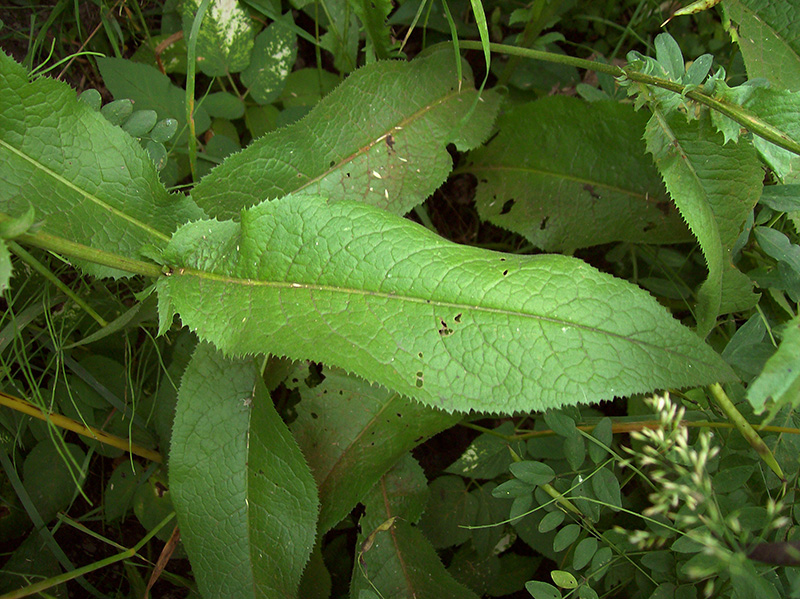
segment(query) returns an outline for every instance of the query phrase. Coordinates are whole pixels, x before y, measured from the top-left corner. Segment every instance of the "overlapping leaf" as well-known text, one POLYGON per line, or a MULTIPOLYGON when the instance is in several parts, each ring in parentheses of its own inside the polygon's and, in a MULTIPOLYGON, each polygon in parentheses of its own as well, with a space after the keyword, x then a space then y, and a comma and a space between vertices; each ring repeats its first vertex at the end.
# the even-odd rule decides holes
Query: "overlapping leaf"
POLYGON ((495 224, 523 235, 536 246, 551 251, 569 250, 612 241, 663 243, 688 239, 688 231, 672 205, 656 170, 644 152, 642 137, 646 122, 645 113, 637 113, 629 106, 613 102, 586 103, 574 98, 555 96, 517 107, 504 114, 498 121, 499 134, 486 146, 472 152, 465 170, 474 174, 479 182, 476 199, 480 216, 495 224))
POLYGON ((298 389, 302 398, 292 430, 310 465, 318 484, 321 506, 318 528, 322 534, 339 522, 402 455, 431 436, 455 424, 461 417, 427 407, 386 389, 378 387, 334 369, 326 369, 324 381, 312 388, 305 383, 306 376, 300 371, 291 376, 289 386, 298 389))
POLYGON ((696 385, 732 377, 719 356, 678 323, 643 290, 597 271, 579 260, 557 255, 531 256, 506 255, 449 243, 414 223, 357 202, 330 202, 309 196, 289 197, 259 205, 243 213, 242 222, 197 221, 177 231, 164 256, 173 273, 157 282, 162 327, 169 325, 176 310, 185 324, 229 354, 266 352, 338 366, 396 391, 448 410, 480 410, 510 412, 601 400, 657 388, 696 385))
POLYGON ((769 79, 778 88, 796 91, 800 90, 800 39, 797 34, 800 24, 800 2, 796 0, 725 0, 724 6, 727 14, 738 27, 738 40, 750 78, 763 77, 769 79))
MULTIPOLYGON (((146 244, 164 245, 178 225, 203 214, 186 196, 170 196, 159 180, 156 169, 148 155, 130 135, 110 123, 86 104, 77 101, 75 93, 68 85, 43 77, 30 82, 24 69, 4 54, 0 53, 0 161, 0 212, 18 216, 34 205, 37 219, 44 219, 43 231, 124 256, 137 258, 139 248, 146 244)), ((86 272, 99 276, 120 275, 120 271, 96 265, 81 264, 86 272)))
POLYGON ((648 149, 651 153, 673 200, 700 244, 709 269, 709 277, 699 290, 697 312, 698 331, 704 336, 712 329, 718 315, 752 307, 757 301, 750 280, 732 264, 731 251, 748 215, 758 201, 763 173, 752 145, 744 140, 736 144, 724 144, 722 133, 715 131, 707 118, 689 121, 680 113, 665 114, 656 109, 647 126, 645 137, 648 149))
POLYGON ((461 122, 473 106, 476 93, 469 78, 463 82, 460 92, 451 48, 428 54, 409 63, 387 61, 371 64, 355 72, 337 89, 322 100, 306 118, 290 126, 268 134, 212 171, 193 191, 194 199, 214 217, 238 219, 241 210, 267 199, 277 198, 299 190, 335 199, 356 199, 401 214, 425 200, 445 179, 452 169, 452 159, 445 147, 450 142, 463 150, 472 148, 485 139, 498 108, 499 95, 485 91, 467 122, 461 122))
POLYGON ((417 520, 424 505, 425 478, 419 466, 409 458, 384 476, 365 500, 365 513, 360 522, 362 533, 359 538, 360 551, 351 582, 351 597, 360 597, 359 593, 376 589, 384 599, 405 599, 409 597, 477 599, 476 595, 455 580, 444 568, 431 543, 411 524, 417 520))
POLYGON ((253 361, 234 361, 225 359, 208 344, 201 344, 197 348, 181 382, 170 453, 170 484, 183 541, 192 562, 192 568, 204 597, 293 597, 314 543, 318 501, 313 478, 299 449, 275 410, 253 361))

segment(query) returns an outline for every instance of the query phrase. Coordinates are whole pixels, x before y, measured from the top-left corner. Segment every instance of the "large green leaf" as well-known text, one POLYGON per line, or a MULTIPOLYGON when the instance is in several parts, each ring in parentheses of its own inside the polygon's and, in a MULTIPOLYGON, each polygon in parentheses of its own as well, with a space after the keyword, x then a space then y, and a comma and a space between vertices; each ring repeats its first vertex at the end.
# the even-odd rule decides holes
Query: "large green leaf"
POLYGON ((645 291, 598 271, 579 260, 557 255, 528 256, 508 255, 452 244, 414 223, 358 202, 330 202, 309 196, 291 196, 244 211, 241 222, 200 221, 186 225, 173 238, 164 256, 173 273, 157 282, 162 328, 170 325, 176 310, 185 324, 229 354, 268 353, 336 365, 367 379, 445 410, 508 412, 594 401, 666 387, 696 385, 733 378, 720 357, 675 320, 645 291))
POLYGON ((708 117, 687 122, 686 116, 678 112, 666 114, 655 108, 646 130, 647 149, 651 153, 673 200, 696 237, 703 252, 709 269, 709 276, 698 292, 697 315, 698 331, 703 337, 710 331, 719 315, 752 307, 757 301, 750 279, 733 265, 731 257, 732 247, 742 230, 747 217, 759 199, 763 172, 752 144, 746 140, 725 144, 723 134, 714 129, 708 117))
POLYGON ((302 398, 292 430, 310 465, 318 485, 321 505, 318 528, 323 534, 348 514, 370 489, 402 455, 431 436, 455 424, 461 417, 427 407, 382 387, 377 387, 336 369, 325 369, 325 380, 313 387, 308 386, 305 366, 290 377, 289 387, 298 389, 302 398))
MULTIPOLYGON (((237 0, 214 0, 209 5, 202 22, 197 39, 197 66, 205 74, 212 77, 219 77, 244 70, 249 64, 254 44, 255 32, 254 25, 246 8, 237 0)), ((189 39, 194 19, 202 0, 182 0, 181 4, 184 38, 189 39)))
POLYGON ((498 119, 499 134, 485 146, 472 152, 465 170, 474 174, 479 182, 476 200, 481 217, 524 236, 538 247, 552 251, 569 250, 612 241, 663 243, 687 240, 689 233, 672 205, 656 170, 645 154, 642 140, 647 118, 645 114, 634 112, 633 107, 613 102, 586 103, 576 98, 554 96, 513 108, 498 119))
POLYGON ((169 472, 171 490, 181 532, 200 590, 207 598, 220 597, 294 597, 304 568, 314 543, 318 503, 313 479, 300 451, 275 409, 253 360, 232 361, 224 358, 208 344, 199 344, 181 382, 171 444, 169 472))
POLYGON ((464 81, 460 92, 451 48, 431 53, 410 63, 395 61, 378 62, 359 69, 336 90, 327 96, 301 121, 260 138, 243 151, 231 157, 202 180, 193 192, 193 198, 213 217, 238 219, 241 209, 300 190, 321 194, 332 199, 356 199, 402 214, 423 201, 443 182, 452 169, 452 159, 445 147, 452 142, 461 150, 473 148, 487 137, 499 104, 499 95, 487 91, 466 123, 460 122, 472 106, 476 94, 470 78, 464 81))
POLYGON ((727 14, 738 27, 738 40, 748 73, 750 78, 763 77, 768 79, 779 88, 800 91, 800 38, 797 33, 800 28, 800 0, 726 0, 724 6, 727 14))
POLYGON ((445 569, 432 545, 412 523, 419 519, 419 515, 425 504, 425 478, 420 467, 409 458, 400 462, 379 481, 365 500, 365 512, 359 523, 362 531, 358 538, 357 557, 351 582, 351 597, 359 597, 364 591, 377 589, 383 599, 406 599, 410 597, 421 599, 442 599, 446 598, 477 599, 476 595, 455 580, 445 569))
MULTIPOLYGON (((0 51, 0 165, 0 212, 18 216, 34 205, 37 219, 44 219, 42 231, 134 259, 139 257, 138 251, 145 244, 164 245, 177 226, 203 214, 187 197, 169 194, 159 180, 157 172, 149 156, 131 136, 109 122, 86 104, 78 101, 74 91, 66 84, 44 77, 29 82, 25 70, 0 51)), ((86 272, 98 276, 122 275, 118 270, 86 263, 79 263, 86 272)))

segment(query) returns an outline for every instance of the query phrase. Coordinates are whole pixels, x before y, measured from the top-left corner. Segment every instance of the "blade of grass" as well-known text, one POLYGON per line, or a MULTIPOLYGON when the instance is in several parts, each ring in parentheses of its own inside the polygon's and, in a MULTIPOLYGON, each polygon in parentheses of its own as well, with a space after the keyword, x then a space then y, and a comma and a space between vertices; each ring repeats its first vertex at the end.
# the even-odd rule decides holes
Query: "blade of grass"
POLYGON ((44 421, 49 421, 54 425, 119 449, 161 464, 164 460, 158 452, 144 448, 132 443, 128 440, 112 435, 94 427, 82 424, 72 419, 57 413, 43 411, 38 407, 20 398, 15 397, 4 392, 0 392, 0 404, 19 412, 23 413, 44 421))
POLYGON ((202 22, 211 0, 202 0, 194 19, 187 44, 187 69, 185 102, 186 106, 186 117, 189 128, 188 145, 190 168, 192 179, 196 181, 197 167, 196 163, 197 145, 196 130, 194 118, 195 100, 196 58, 197 39, 202 22))
POLYGON ((90 306, 59 279, 47 268, 23 248, 13 241, 7 241, 8 246, 11 251, 68 297, 95 320, 102 327, 106 327, 109 323, 104 319, 90 306))
MULTIPOLYGON (((102 593, 82 577, 84 573, 82 568, 77 570, 63 551, 42 519, 22 483, 6 451, 0 446, 0 463, 12 487, 19 498, 26 512, 33 522, 35 528, 42 537, 48 547, 64 569, 69 571, 67 575, 73 575, 69 579, 73 579, 93 596, 104 599, 111 599, 102 593)), ((22 597, 34 594, 26 590, 36 585, 8 593, 0 597, 22 597)), ((57 582, 41 588, 44 590, 61 583, 57 582)))
MULTIPOLYGON (((154 529, 149 532, 133 547, 115 555, 82 567, 11 592, 0 595, 0 599, 16 599, 40 593, 48 589, 71 580, 78 579, 79 582, 84 575, 126 559, 137 556, 138 551, 166 525, 175 517, 174 511, 159 523, 154 529)), ((99 597, 105 597, 98 594, 99 597)))

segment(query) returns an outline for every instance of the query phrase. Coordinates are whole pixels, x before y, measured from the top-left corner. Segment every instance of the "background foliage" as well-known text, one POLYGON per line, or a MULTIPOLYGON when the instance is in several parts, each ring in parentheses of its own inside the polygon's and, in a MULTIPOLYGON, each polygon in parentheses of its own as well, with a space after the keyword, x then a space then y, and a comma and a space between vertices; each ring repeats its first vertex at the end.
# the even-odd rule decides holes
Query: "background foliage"
POLYGON ((597 598, 800 597, 797 521, 800 257, 800 171, 798 5, 770 0, 724 0, 685 7, 652 2, 500 1, 400 2, 244 0, 35 4, 20 0, 0 12, 0 286, 2 290, 0 422, 2 589, 6 596, 391 598, 556 597, 597 598))

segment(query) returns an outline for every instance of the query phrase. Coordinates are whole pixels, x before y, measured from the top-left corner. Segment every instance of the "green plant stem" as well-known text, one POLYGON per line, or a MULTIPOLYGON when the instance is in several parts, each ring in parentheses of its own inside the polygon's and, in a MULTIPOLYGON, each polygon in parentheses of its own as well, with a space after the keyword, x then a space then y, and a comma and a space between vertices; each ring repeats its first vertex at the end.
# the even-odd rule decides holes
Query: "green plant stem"
MULTIPOLYGON (((93 263, 110 267, 131 273, 152 277, 158 277, 164 274, 161 267, 155 264, 129 258, 101 250, 96 249, 45 233, 40 232, 33 234, 25 234, 15 238, 19 242, 70 257, 88 261, 93 263)), ((0 215, 0 222, 9 218, 4 215, 0 215)))
POLYGON ((104 319, 89 305, 73 291, 56 277, 54 274, 23 248, 13 241, 8 241, 8 246, 11 251, 68 297, 71 299, 97 322, 102 327, 106 327, 109 323, 104 319))
POLYGON ((771 451, 748 421, 742 416, 719 383, 714 383, 709 389, 713 399, 761 458, 779 478, 780 480, 785 481, 785 477, 780 467, 771 451))
MULTIPOLYGON (((601 72, 617 77, 623 77, 639 83, 656 86, 688 97, 730 118, 753 133, 778 146, 800 156, 800 144, 784 132, 748 112, 741 107, 723 102, 696 89, 687 91, 687 86, 670 80, 645 74, 633 69, 548 52, 492 43, 489 48, 495 52, 572 66, 579 68, 601 72)), ((475 41, 459 41, 460 47, 466 50, 481 50, 483 45, 475 41)))
POLYGON ((187 123, 189 127, 188 148, 190 167, 193 180, 196 180, 196 163, 197 145, 196 130, 194 118, 195 102, 196 54, 197 39, 202 22, 211 0, 202 0, 194 19, 187 44, 187 67, 186 94, 185 98, 187 123))
POLYGON ((109 566, 117 562, 134 557, 143 546, 152 538, 175 516, 174 512, 165 518, 133 547, 115 555, 74 570, 10 592, 0 595, 0 599, 15 599, 36 594, 104 567, 109 566))
POLYGON ((567 498, 551 485, 546 483, 538 486, 551 497, 564 509, 577 515, 581 520, 585 519, 583 513, 567 498))

